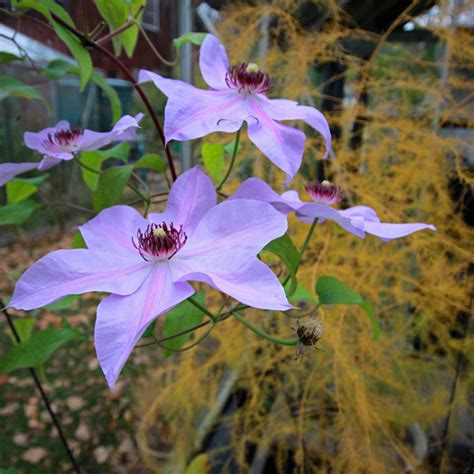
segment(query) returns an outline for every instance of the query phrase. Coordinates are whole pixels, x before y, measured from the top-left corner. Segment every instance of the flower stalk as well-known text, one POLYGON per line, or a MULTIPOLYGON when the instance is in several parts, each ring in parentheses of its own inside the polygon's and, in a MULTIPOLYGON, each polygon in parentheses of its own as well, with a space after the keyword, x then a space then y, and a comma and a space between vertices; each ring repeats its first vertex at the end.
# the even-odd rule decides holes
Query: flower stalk
MULTIPOLYGON (((76 474, 80 474, 81 472, 79 465, 74 456, 62 429, 61 425, 57 417, 52 408, 51 403, 34 368, 29 368, 30 375, 31 375, 45 405, 49 415, 54 425, 72 466, 73 470, 76 474)), ((21 339, 13 323, 12 319, 3 302, 0 299, 0 305, 5 316, 8 324, 17 343, 22 343, 21 339)))
MULTIPOLYGON (((135 192, 143 202, 145 206, 144 215, 146 216, 148 212, 149 207, 151 203, 151 197, 149 193, 147 197, 135 186, 128 181, 127 186, 135 192)), ((75 156, 74 159, 81 167, 93 173, 100 175, 102 174, 102 171, 97 170, 84 163, 78 156, 75 156)))
POLYGON ((147 96, 140 85, 138 84, 130 71, 121 60, 116 57, 113 53, 109 51, 100 44, 85 37, 85 35, 69 25, 51 11, 52 18, 73 34, 80 39, 85 46, 95 49, 112 61, 123 73, 129 82, 130 81, 142 100, 153 122, 164 148, 173 182, 177 179, 177 175, 172 155, 168 145, 166 143, 165 138, 161 124, 147 96))
POLYGON ((234 147, 231 159, 228 170, 227 170, 226 174, 219 185, 217 186, 216 191, 220 191, 225 183, 229 177, 232 171, 235 161, 238 150, 239 144, 240 139, 241 129, 239 129, 236 134, 234 145, 234 147))
POLYGON ((298 345, 299 341, 297 338, 285 339, 278 338, 267 333, 261 329, 253 325, 248 321, 239 313, 237 311, 233 311, 232 314, 237 320, 249 329, 258 335, 266 339, 275 344, 285 346, 294 346, 298 345))

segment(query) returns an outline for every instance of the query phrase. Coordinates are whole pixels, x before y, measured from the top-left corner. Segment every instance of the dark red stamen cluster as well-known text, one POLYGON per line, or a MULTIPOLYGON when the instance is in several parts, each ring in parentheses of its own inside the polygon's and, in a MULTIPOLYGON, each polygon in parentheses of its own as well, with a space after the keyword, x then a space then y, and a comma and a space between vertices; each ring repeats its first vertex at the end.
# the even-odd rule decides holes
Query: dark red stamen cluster
POLYGON ((178 230, 172 223, 168 225, 164 222, 160 224, 149 224, 144 232, 139 229, 137 232, 137 243, 133 237, 131 242, 139 252, 141 256, 145 261, 149 261, 149 257, 156 257, 160 259, 170 259, 184 246, 187 240, 187 236, 183 230, 181 225, 178 230))
POLYGON ((240 92, 251 93, 265 93, 269 91, 271 86, 271 80, 269 75, 257 69, 256 66, 248 63, 242 63, 230 67, 226 75, 225 81, 229 88, 236 89, 240 92))
POLYGON ((49 133, 47 139, 43 141, 43 146, 47 149, 53 151, 57 151, 58 149, 65 150, 72 150, 77 142, 81 136, 80 130, 77 128, 68 129, 60 130, 53 134, 49 133))
POLYGON ((332 184, 327 181, 323 181, 322 183, 315 181, 309 181, 305 186, 306 191, 309 195, 315 202, 327 204, 334 204, 342 200, 343 195, 343 191, 338 187, 332 184))

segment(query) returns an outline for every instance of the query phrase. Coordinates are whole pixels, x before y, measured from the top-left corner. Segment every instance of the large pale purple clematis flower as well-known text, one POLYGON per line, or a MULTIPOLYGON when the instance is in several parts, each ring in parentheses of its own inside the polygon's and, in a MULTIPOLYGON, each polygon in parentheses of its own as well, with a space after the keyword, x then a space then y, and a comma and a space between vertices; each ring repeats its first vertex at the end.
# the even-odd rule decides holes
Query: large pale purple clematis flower
POLYGON ((98 305, 95 332, 95 342, 98 358, 108 383, 112 387, 135 344, 147 327, 154 319, 195 293, 188 281, 192 280, 206 283, 247 305, 262 309, 285 310, 290 308, 282 286, 270 268, 255 257, 267 243, 284 234, 287 228, 287 219, 268 204, 251 200, 229 201, 216 205, 216 194, 211 180, 196 166, 180 176, 173 186, 165 212, 160 214, 150 214, 146 220, 135 209, 125 206, 116 206, 105 210, 79 229, 89 249, 59 250, 46 255, 25 272, 17 284, 10 305, 15 308, 27 310, 43 306, 66 295, 95 291, 102 291, 112 293, 98 305))
POLYGON ((44 129, 39 132, 25 132, 24 139, 26 146, 31 149, 37 151, 43 155, 42 161, 38 163, 29 162, 21 163, 6 163, 0 164, 0 187, 17 175, 35 169, 44 171, 58 164, 63 160, 71 160, 77 152, 91 150, 96 150, 117 141, 125 141, 135 139, 137 129, 144 114, 140 113, 133 117, 129 115, 124 116, 118 121, 110 132, 95 132, 87 129, 81 133, 79 129, 71 128, 67 121, 61 121, 54 127, 44 129))
POLYGON ((209 34, 203 42, 200 52, 200 67, 203 78, 210 87, 210 90, 202 90, 184 82, 165 78, 149 71, 141 70, 139 74, 139 82, 152 81, 168 98, 165 113, 164 133, 167 141, 174 140, 183 141, 201 137, 213 132, 234 132, 241 128, 243 121, 247 122, 249 138, 272 162, 286 173, 288 182, 292 179, 300 167, 304 149, 305 135, 302 131, 282 124, 284 120, 302 120, 322 134, 326 144, 325 159, 330 149, 331 137, 329 127, 325 117, 314 107, 298 105, 296 101, 281 99, 267 99, 266 94, 272 85, 269 76, 259 70, 255 64, 242 63, 238 65, 230 66, 226 51, 215 36, 209 34))
POLYGON ((250 178, 242 183, 235 193, 228 199, 253 199, 269 203, 282 213, 287 214, 295 211, 299 220, 306 223, 312 223, 316 218, 320 224, 327 220, 334 221, 347 231, 361 238, 365 238, 365 234, 369 233, 387 241, 406 236, 414 232, 425 229, 437 230, 435 226, 422 223, 382 223, 373 209, 366 206, 356 206, 343 210, 338 210, 330 206, 342 200, 342 193, 341 189, 327 182, 320 183, 316 182, 309 182, 306 186, 306 190, 314 202, 310 203, 302 201, 296 191, 288 191, 280 195, 276 192, 265 182, 257 178, 250 178))

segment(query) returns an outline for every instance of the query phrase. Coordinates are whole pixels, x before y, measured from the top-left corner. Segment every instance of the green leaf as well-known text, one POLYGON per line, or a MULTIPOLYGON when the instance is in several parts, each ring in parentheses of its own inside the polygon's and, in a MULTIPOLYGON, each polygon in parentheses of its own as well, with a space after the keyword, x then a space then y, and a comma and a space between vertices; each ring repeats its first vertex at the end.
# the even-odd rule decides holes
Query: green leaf
POLYGON ((130 146, 128 142, 121 142, 113 147, 105 150, 101 150, 100 153, 104 156, 108 158, 114 158, 122 161, 127 162, 130 150, 130 146))
POLYGON ((338 304, 355 304, 360 306, 365 311, 369 318, 374 339, 377 339, 380 335, 381 331, 380 326, 376 317, 371 303, 363 299, 363 297, 358 293, 339 280, 331 276, 321 276, 316 283, 316 292, 319 296, 320 299, 319 304, 323 305, 338 304))
POLYGON ((65 9, 58 4, 53 0, 12 0, 12 6, 23 10, 32 9, 36 10, 48 19, 50 22, 52 18, 51 13, 53 13, 60 18, 71 27, 76 27, 72 19, 65 9))
POLYGON ((204 41, 204 40, 208 33, 187 32, 177 38, 173 39, 173 45, 178 49, 183 45, 189 43, 200 46, 204 41))
MULTIPOLYGON (((129 9, 125 1, 120 0, 95 0, 96 6, 100 14, 107 24, 110 31, 115 30, 124 24, 127 20, 129 9)), ((122 46, 122 35, 117 35, 112 38, 112 40, 114 47, 115 53, 118 57, 120 55, 122 46)))
POLYGON ((272 241, 264 247, 264 250, 270 251, 281 259, 286 266, 290 274, 290 285, 286 291, 288 297, 290 296, 296 291, 297 285, 296 273, 299 261, 299 254, 294 244, 287 234, 286 234, 272 241))
MULTIPOLYGON (((128 57, 132 57, 134 51, 137 43, 139 32, 138 26, 134 25, 125 30, 122 34, 122 40, 124 49, 128 57)), ((137 18, 137 13, 141 7, 144 7, 146 3, 146 0, 132 0, 130 7, 130 15, 136 17, 138 22, 142 22, 143 10, 137 18)))
POLYGON ((95 71, 93 71, 91 76, 91 80, 98 86, 109 100, 112 112, 112 120, 114 123, 118 121, 122 114, 122 105, 118 94, 116 90, 108 83, 106 78, 101 74, 95 71))
POLYGON ((72 248, 75 249, 82 248, 86 248, 86 244, 83 238, 81 233, 78 230, 74 235, 72 243, 72 248))
POLYGON ((0 207, 0 225, 16 225, 21 224, 27 220, 34 211, 40 207, 40 204, 28 199, 23 201, 8 205, 0 207))
POLYGON ((20 57, 14 54, 7 52, 1 51, 0 54, 0 65, 2 65, 15 61, 23 61, 25 57, 20 57))
MULTIPOLYGON (((31 335, 33 327, 37 320, 36 318, 28 317, 18 318, 13 320, 13 324, 17 332, 21 342, 23 342, 29 339, 31 335)), ((14 344, 18 344, 18 343, 10 330, 9 332, 10 338, 14 344)))
POLYGON ((100 151, 86 151, 81 153, 81 162, 85 164, 89 168, 97 170, 97 174, 84 167, 80 168, 83 179, 85 183, 91 191, 96 191, 99 181, 102 164, 107 158, 102 155, 100 151))
POLYGON ((8 204, 13 204, 22 201, 36 192, 38 188, 43 182, 47 180, 48 175, 44 175, 39 177, 31 178, 15 178, 6 184, 7 200, 8 204))
POLYGON ((209 471, 209 459, 208 454, 204 453, 200 453, 193 458, 190 463, 187 467, 184 474, 207 474, 209 471))
POLYGON ((93 202, 94 208, 98 211, 113 205, 119 200, 133 170, 133 165, 123 165, 121 166, 116 166, 109 168, 103 172, 99 179, 99 182, 96 190, 93 194, 93 202))
MULTIPOLYGON (((225 145, 224 148, 225 153, 231 156, 232 156, 234 151, 236 139, 234 138, 231 142, 225 145)), ((240 150, 242 146, 240 142, 239 142, 236 153, 240 152, 240 150)))
POLYGON ((19 81, 11 77, 7 76, 0 76, 0 101, 7 97, 17 97, 26 99, 39 100, 48 106, 44 98, 40 93, 30 86, 19 81))
POLYGON ((381 333, 381 328, 379 324, 378 320, 373 309, 373 307, 372 303, 368 301, 364 301, 364 302, 360 304, 360 306, 365 312, 368 315, 372 331, 373 337, 374 339, 378 339, 380 337, 381 333))
POLYGON ((156 154, 147 154, 143 156, 134 164, 134 168, 137 169, 145 168, 152 169, 158 172, 163 172, 166 170, 167 164, 160 155, 156 154))
POLYGON ((77 63, 76 63, 62 59, 55 59, 50 61, 47 66, 43 69, 43 73, 47 75, 50 79, 55 80, 59 79, 67 74, 79 74, 79 69, 77 63))
MULTIPOLYGON (((163 326, 163 337, 168 337, 190 328, 200 323, 204 317, 204 313, 191 303, 186 300, 176 306, 167 313, 163 326)), ((185 343, 191 339, 193 333, 187 333, 164 342, 163 345, 171 350, 164 350, 164 355, 168 357, 172 354, 172 350, 175 350, 181 348, 185 343)), ((193 298, 199 303, 204 306, 205 304, 205 297, 203 293, 197 293, 193 298)))
POLYGON ((18 472, 16 468, 12 467, 7 467, 9 468, 0 468, 0 474, 18 474, 18 472))
POLYGON ((86 48, 81 44, 80 40, 60 24, 53 20, 51 21, 56 33, 59 37, 67 46, 73 56, 79 64, 80 76, 80 90, 83 91, 91 76, 93 67, 90 55, 86 48))
POLYGON ((156 321, 154 321, 150 324, 149 324, 142 336, 142 338, 149 338, 154 337, 154 332, 156 325, 156 321))
MULTIPOLYGON (((127 161, 130 149, 130 145, 126 142, 121 142, 121 143, 107 150, 86 151, 81 153, 81 161, 87 166, 100 172, 104 161, 110 158, 115 158, 125 162, 127 161)), ((85 183, 92 191, 96 191, 99 181, 100 174, 90 171, 83 167, 81 167, 81 172, 85 183)))
POLYGON ((77 37, 63 26, 53 19, 52 13, 53 13, 71 27, 76 27, 73 21, 66 10, 52 0, 17 0, 12 2, 12 6, 24 10, 33 9, 37 11, 45 17, 53 27, 57 35, 67 46, 73 56, 79 64, 80 72, 80 88, 83 90, 90 78, 92 71, 92 61, 89 53, 77 37))
POLYGON ((60 311, 64 310, 69 309, 72 304, 80 298, 80 295, 69 295, 59 300, 44 307, 44 308, 49 310, 52 311, 60 311))
MULTIPOLYGON (((109 84, 104 76, 98 72, 93 70, 91 74, 91 79, 102 91, 108 99, 110 103, 113 117, 113 122, 116 122, 121 116, 122 108, 119 96, 115 89, 109 84)), ((80 74, 80 69, 77 64, 63 59, 55 59, 49 63, 47 67, 43 71, 50 79, 55 80, 59 79, 66 74, 80 74)))
POLYGON ((295 292, 288 298, 291 303, 298 304, 298 302, 304 301, 308 301, 313 303, 317 303, 317 300, 309 290, 299 283, 298 282, 295 292))
POLYGON ((54 352, 69 341, 83 338, 81 333, 72 329, 62 329, 50 328, 35 332, 28 340, 20 343, 9 350, 0 360, 0 373, 6 373, 20 368, 37 367, 45 363, 54 352))
POLYGON ((319 296, 321 304, 361 304, 365 301, 360 295, 341 281, 331 276, 321 276, 316 283, 316 291, 319 296))
POLYGON ((6 184, 7 202, 9 204, 13 204, 21 201, 27 198, 36 192, 38 188, 34 185, 21 179, 16 178, 10 181, 6 184))
POLYGON ((201 153, 203 160, 205 166, 209 174, 216 182, 220 183, 223 177, 223 172, 225 164, 224 155, 224 146, 219 144, 213 144, 204 142, 201 148, 201 153))

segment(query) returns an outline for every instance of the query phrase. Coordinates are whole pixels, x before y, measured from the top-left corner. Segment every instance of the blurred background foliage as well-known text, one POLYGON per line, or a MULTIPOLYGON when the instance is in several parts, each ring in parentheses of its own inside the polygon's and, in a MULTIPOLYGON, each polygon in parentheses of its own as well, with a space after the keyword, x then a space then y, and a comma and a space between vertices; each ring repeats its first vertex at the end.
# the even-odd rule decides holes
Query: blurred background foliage
MULTIPOLYGON (((318 350, 309 350, 303 361, 295 361, 293 349, 273 346, 232 320, 218 326, 204 343, 187 353, 174 355, 145 376, 137 389, 136 398, 141 416, 139 435, 142 456, 154 472, 182 472, 192 459, 192 471, 207 463, 209 472, 329 472, 340 473, 460 472, 469 467, 473 416, 473 353, 471 307, 472 279, 472 177, 473 153, 472 116, 474 37, 461 21, 474 23, 473 2, 442 2, 423 18, 423 28, 432 34, 415 41, 400 41, 390 33, 407 24, 405 31, 415 34, 421 20, 411 16, 420 2, 413 1, 381 35, 355 28, 338 1, 256 0, 250 3, 232 2, 222 10, 218 31, 234 63, 252 60, 273 77, 272 97, 284 97, 325 108, 334 135, 333 158, 320 165, 321 143, 309 130, 302 172, 292 185, 304 197, 304 178, 327 178, 344 189, 346 205, 365 204, 374 208, 384 222, 418 221, 436 224, 438 233, 420 233, 387 244, 369 236, 364 241, 327 222, 318 227, 300 272, 299 282, 313 294, 316 279, 325 274, 336 276, 373 302, 382 327, 381 339, 374 341, 366 315, 355 306, 316 311, 310 297, 294 303, 302 308, 289 315, 249 312, 252 321, 273 333, 290 336, 298 315, 318 316, 326 329, 318 350), (301 26, 305 9, 316 8, 325 19, 323 26, 301 26), (329 63, 340 71, 325 80, 325 68, 329 63)), ((247 141, 237 157, 240 179, 256 174, 283 191, 281 174, 247 141)), ((291 218, 290 232, 295 241, 301 243, 308 228, 291 218)))

